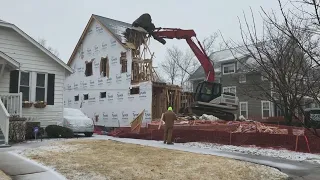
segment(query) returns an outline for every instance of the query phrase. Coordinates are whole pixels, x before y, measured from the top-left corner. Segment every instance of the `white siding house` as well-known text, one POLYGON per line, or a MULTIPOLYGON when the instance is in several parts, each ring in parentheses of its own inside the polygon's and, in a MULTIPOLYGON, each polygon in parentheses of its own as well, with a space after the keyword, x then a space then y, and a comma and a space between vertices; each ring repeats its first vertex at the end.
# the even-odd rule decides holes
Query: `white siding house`
MULTIPOLYGON (((4 21, 0 21, 0 128, 3 133, 5 139, 5 143, 8 143, 8 116, 18 115, 23 117, 30 118, 35 121, 40 122, 42 127, 52 124, 55 124, 63 119, 63 91, 65 75, 72 73, 72 69, 61 60, 13 24, 4 21), (39 102, 43 102, 47 104, 44 108, 35 108, 34 105, 28 108, 23 108, 21 103, 26 101, 34 103, 39 102)), ((0 134, 0 144, 2 143, 0 134)))
POLYGON ((152 97, 152 81, 132 83, 132 65, 133 61, 131 48, 126 47, 122 34, 126 28, 131 26, 130 24, 95 15, 92 15, 69 60, 68 65, 73 68, 75 72, 66 78, 65 91, 64 90, 65 100, 65 106, 80 109, 91 118, 95 120, 95 125, 100 126, 109 127, 130 126, 130 122, 141 113, 144 111, 143 124, 151 121, 152 97))

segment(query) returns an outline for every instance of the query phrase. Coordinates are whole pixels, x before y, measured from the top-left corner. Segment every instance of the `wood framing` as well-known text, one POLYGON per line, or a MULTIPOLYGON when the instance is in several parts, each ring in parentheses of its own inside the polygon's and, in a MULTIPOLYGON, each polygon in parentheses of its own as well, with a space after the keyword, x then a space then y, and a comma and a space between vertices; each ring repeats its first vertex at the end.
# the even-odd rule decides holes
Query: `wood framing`
POLYGON ((162 113, 164 113, 170 105, 175 113, 179 113, 180 109, 188 107, 193 101, 193 93, 189 92, 183 92, 182 88, 180 86, 174 85, 169 85, 165 83, 155 82, 153 82, 152 93, 153 94, 152 99, 152 117, 153 119, 157 119, 161 118, 162 113))

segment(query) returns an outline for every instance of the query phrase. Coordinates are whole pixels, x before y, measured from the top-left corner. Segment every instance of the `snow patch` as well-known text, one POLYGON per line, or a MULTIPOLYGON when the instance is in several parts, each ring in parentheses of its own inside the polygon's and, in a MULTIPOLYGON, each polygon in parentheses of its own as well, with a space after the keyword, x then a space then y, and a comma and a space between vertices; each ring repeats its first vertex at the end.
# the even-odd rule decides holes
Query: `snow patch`
POLYGON ((55 143, 45 146, 41 146, 34 149, 33 148, 20 150, 16 150, 15 153, 20 154, 25 156, 40 155, 46 154, 49 152, 59 152, 63 153, 70 152, 78 150, 81 146, 82 145, 70 145, 56 144, 55 143))
POLYGON ((315 154, 296 152, 283 149, 276 149, 278 150, 272 149, 268 149, 251 146, 252 147, 243 147, 228 145, 223 145, 212 143, 211 143, 189 142, 191 143, 183 143, 181 144, 187 147, 194 147, 204 149, 218 150, 223 151, 240 153, 247 154, 272 157, 290 160, 299 161, 306 161, 317 164, 320 164, 320 156, 319 154, 315 154))

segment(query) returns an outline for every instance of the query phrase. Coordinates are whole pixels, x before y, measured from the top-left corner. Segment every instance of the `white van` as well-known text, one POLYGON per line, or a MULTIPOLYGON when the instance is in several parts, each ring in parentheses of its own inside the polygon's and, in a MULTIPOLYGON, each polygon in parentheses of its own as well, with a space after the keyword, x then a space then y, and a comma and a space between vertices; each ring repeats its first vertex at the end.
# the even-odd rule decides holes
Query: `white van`
POLYGON ((74 133, 84 133, 86 137, 90 137, 93 135, 94 129, 94 125, 93 120, 86 116, 81 110, 72 108, 64 108, 64 116, 62 124, 65 127, 72 129, 74 133))

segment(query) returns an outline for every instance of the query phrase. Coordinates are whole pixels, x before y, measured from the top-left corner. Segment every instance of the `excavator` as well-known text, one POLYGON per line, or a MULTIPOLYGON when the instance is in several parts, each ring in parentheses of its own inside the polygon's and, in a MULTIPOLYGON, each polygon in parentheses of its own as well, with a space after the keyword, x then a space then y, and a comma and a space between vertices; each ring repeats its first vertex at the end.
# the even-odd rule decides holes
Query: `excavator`
POLYGON ((235 96, 235 94, 227 92, 222 92, 222 84, 215 82, 215 74, 213 62, 209 58, 200 42, 197 38, 194 30, 185 30, 177 28, 156 28, 152 21, 150 14, 144 13, 132 23, 132 28, 127 29, 127 32, 132 31, 140 31, 148 34, 148 37, 152 37, 156 40, 165 45, 166 43, 165 39, 185 39, 187 43, 190 47, 199 61, 204 70, 207 79, 199 83, 196 88, 194 95, 194 101, 189 107, 185 107, 186 111, 193 114, 200 116, 204 114, 212 115, 220 119, 228 121, 232 121, 236 119, 235 114, 238 109, 238 97, 235 96), (198 45, 192 40, 193 37, 196 38, 198 45))

